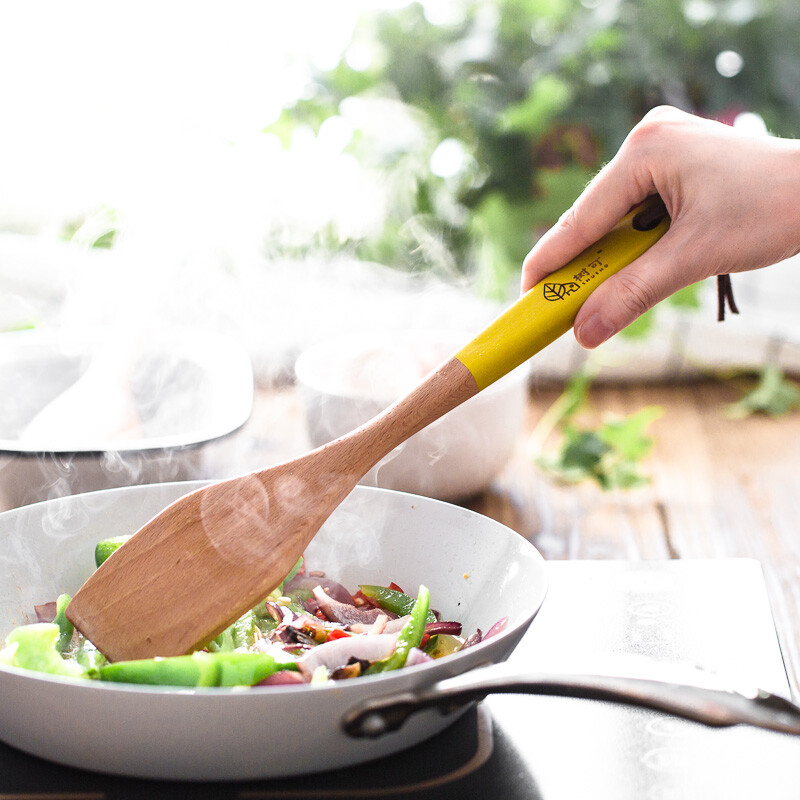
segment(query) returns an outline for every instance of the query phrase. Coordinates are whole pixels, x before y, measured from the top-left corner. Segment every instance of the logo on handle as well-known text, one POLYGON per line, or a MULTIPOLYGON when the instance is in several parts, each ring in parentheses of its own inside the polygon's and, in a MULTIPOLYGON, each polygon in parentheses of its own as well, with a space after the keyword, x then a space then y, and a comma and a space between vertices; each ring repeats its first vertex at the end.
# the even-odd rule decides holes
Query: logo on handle
POLYGON ((545 300, 552 301, 562 300, 581 288, 581 284, 574 282, 569 282, 565 283, 545 283, 543 287, 543 296, 545 300))

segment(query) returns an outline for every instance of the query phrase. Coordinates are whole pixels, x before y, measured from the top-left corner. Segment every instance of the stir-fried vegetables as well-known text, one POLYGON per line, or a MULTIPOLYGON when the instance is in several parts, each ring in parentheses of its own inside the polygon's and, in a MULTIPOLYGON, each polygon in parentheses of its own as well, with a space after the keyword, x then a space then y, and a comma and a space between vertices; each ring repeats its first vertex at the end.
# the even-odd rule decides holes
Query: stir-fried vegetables
MULTIPOLYGON (((71 598, 63 594, 55 601, 36 606, 39 622, 13 629, 0 653, 0 664, 74 678, 155 685, 186 686, 284 686, 346 679, 400 669, 454 653, 483 639, 480 630, 462 639, 460 622, 443 620, 430 607, 430 592, 421 585, 416 598, 405 593, 394 582, 387 586, 364 584, 353 595, 339 583, 318 572, 308 572, 301 558, 281 584, 266 598, 202 649, 190 655, 111 663, 71 625, 64 612, 71 598)), ((98 543, 95 554, 97 566, 124 544, 125 536, 98 543)))

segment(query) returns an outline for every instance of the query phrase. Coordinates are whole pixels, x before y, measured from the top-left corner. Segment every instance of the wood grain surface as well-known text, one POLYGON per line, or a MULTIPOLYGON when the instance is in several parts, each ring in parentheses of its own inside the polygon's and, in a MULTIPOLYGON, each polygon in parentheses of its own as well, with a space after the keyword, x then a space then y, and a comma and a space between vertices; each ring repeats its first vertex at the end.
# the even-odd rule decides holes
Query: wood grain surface
MULTIPOLYGON (((761 562, 793 693, 800 692, 800 531, 797 518, 800 507, 800 412, 776 419, 759 415, 738 421, 726 417, 725 407, 740 396, 736 384, 710 381, 689 384, 594 388, 589 398, 595 419, 611 414, 630 414, 649 404, 661 406, 664 414, 651 426, 655 447, 643 466, 652 482, 643 488, 605 492, 592 485, 560 487, 543 478, 522 446, 490 492, 467 503, 472 508, 502 521, 532 540, 547 559, 690 559, 740 557, 754 558, 761 562)), ((529 405, 529 429, 557 396, 558 389, 533 388, 529 405)))

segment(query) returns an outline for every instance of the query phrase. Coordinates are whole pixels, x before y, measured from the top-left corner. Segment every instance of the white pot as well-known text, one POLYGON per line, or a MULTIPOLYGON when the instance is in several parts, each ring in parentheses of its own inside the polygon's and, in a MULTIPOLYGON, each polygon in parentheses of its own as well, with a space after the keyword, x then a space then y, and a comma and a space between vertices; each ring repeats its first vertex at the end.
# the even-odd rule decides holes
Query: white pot
MULTIPOLYGON (((344 336, 319 343, 305 350, 296 361, 295 374, 304 398, 309 436, 315 447, 337 438, 362 425, 412 388, 428 373, 470 340, 469 334, 451 331, 414 330, 403 332, 387 332, 344 336)), ((524 427, 527 392, 527 366, 523 365, 409 439, 385 458, 365 476, 361 483, 448 500, 460 500, 485 490, 508 461, 524 427)))

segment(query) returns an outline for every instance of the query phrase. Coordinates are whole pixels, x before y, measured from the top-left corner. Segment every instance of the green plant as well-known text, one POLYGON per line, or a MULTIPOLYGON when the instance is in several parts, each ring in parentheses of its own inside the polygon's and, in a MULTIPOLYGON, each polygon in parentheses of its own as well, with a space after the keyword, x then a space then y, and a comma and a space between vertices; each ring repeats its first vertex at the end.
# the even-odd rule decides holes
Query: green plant
MULTIPOLYGON (((391 11, 365 11, 354 33, 351 46, 333 69, 317 73, 307 91, 269 129, 287 143, 299 125, 318 129, 331 116, 348 117, 355 128, 349 150, 385 185, 389 200, 384 226, 378 234, 351 239, 326 230, 324 245, 407 270, 438 270, 470 277, 484 294, 502 299, 515 292, 520 263, 539 233, 555 221, 648 109, 662 102, 731 122, 740 111, 757 112, 777 134, 796 135, 800 125, 800 7, 794 0, 464 0, 452 3, 448 20, 434 18, 431 4, 414 3, 391 11), (362 110, 389 102, 417 132, 405 142, 378 134, 351 110, 354 97, 362 110), (741 56, 741 69, 717 69, 717 56, 727 50, 741 56), (436 167, 444 147, 454 157, 447 169, 436 167), (357 47, 372 53, 367 62, 350 58, 357 47)), ((645 335, 653 319, 646 316, 628 335, 645 335)), ((672 301, 696 306, 696 290, 672 301)))
POLYGON ((791 381, 784 376, 782 371, 777 365, 767 365, 760 372, 756 385, 748 391, 736 402, 729 405, 726 410, 728 416, 735 419, 741 419, 759 413, 774 417, 782 416, 800 407, 800 389, 791 381))
POLYGON ((568 382, 563 393, 543 416, 532 436, 537 454, 535 458, 537 464, 545 473, 559 482, 574 483, 593 481, 604 490, 633 488, 649 482, 647 476, 641 471, 640 463, 652 450, 653 440, 646 434, 650 424, 662 414, 662 408, 655 406, 648 406, 626 417, 603 420, 597 427, 582 427, 576 424, 575 417, 585 408, 593 375, 591 368, 578 371, 568 382), (545 440, 556 429, 560 435, 558 446, 551 453, 540 452, 545 440))

